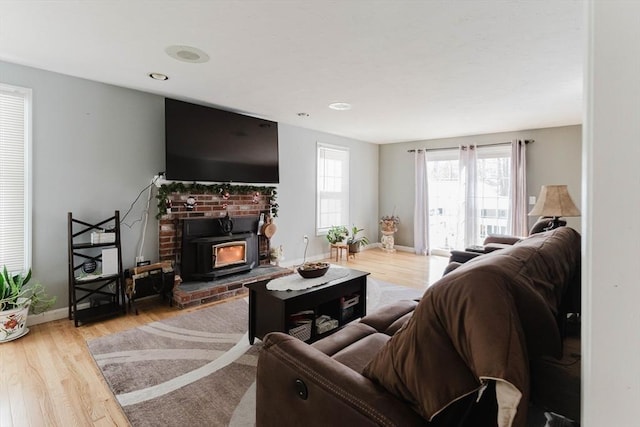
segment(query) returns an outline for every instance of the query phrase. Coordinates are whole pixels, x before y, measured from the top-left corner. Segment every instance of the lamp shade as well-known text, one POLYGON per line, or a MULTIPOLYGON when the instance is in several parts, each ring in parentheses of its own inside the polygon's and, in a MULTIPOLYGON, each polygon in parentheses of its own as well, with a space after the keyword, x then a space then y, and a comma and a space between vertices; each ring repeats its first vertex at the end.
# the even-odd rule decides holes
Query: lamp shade
POLYGON ((530 216, 555 217, 561 217, 580 216, 580 212, 574 203, 570 196, 566 185, 542 185, 538 199, 532 210, 527 214, 530 216))

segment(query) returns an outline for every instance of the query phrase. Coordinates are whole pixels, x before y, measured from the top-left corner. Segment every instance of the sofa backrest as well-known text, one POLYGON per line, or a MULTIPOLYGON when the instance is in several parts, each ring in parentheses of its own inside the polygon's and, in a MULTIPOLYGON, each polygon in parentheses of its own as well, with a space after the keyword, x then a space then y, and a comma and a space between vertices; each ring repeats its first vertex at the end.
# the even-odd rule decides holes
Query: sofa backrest
POLYGON ((490 264, 497 265, 511 275, 517 274, 530 278, 534 291, 539 293, 545 300, 554 314, 558 313, 568 293, 573 297, 573 293, 580 290, 580 268, 581 258, 580 235, 574 229, 567 227, 561 227, 550 231, 533 234, 510 247, 478 257, 463 265, 466 268, 478 268, 477 266, 490 264))
POLYGON ((480 389, 483 382, 489 379, 502 381, 516 387, 522 394, 515 425, 523 425, 527 405, 529 384, 529 359, 544 355, 560 356, 561 351, 561 336, 557 321, 562 299, 570 285, 579 277, 580 263, 580 236, 574 229, 562 227, 551 231, 533 235, 511 247, 475 258, 443 277, 426 291, 411 318, 389 341, 364 370, 364 374, 397 396, 412 403, 415 410, 429 420, 459 399, 480 389))

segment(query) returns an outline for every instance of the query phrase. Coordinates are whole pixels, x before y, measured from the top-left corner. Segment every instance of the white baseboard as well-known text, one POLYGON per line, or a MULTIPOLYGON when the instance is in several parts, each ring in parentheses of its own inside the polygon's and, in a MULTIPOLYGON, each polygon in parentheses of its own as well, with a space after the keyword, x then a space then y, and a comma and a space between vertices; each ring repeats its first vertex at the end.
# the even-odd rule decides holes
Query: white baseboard
POLYGON ((415 253, 415 248, 411 247, 402 246, 398 245, 394 245, 394 248, 398 251, 406 252, 415 253))
POLYGON ((43 323, 61 319, 68 318, 68 314, 69 310, 67 306, 59 309, 50 310, 43 313, 37 314, 29 314, 27 317, 27 326, 31 326, 43 323))
MULTIPOLYGON (((61 308, 47 311, 43 313, 37 314, 29 314, 27 318, 27 326, 31 326, 52 321, 63 319, 67 319, 69 311, 69 306, 61 308)), ((89 307, 89 302, 84 302, 86 303, 78 304, 78 310, 80 310, 89 307)))

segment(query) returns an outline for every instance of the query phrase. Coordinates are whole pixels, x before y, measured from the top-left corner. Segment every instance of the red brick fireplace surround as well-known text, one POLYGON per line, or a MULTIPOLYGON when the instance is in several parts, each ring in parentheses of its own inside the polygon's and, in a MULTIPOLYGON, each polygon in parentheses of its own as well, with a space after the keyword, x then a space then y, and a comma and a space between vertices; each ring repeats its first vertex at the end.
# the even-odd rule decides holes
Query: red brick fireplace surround
MULTIPOLYGON (((263 194, 257 191, 250 194, 234 194, 188 193, 172 192, 167 195, 167 199, 170 203, 170 213, 162 214, 159 218, 159 255, 160 261, 172 261, 176 267, 176 271, 180 272, 182 227, 185 218, 207 217, 212 218, 222 218, 228 214, 230 218, 246 217, 259 217, 261 213, 269 214, 271 207, 271 192, 263 194), (189 210, 186 205, 189 198, 195 199, 195 205, 189 210)), ((175 287, 173 299, 179 307, 184 307, 228 298, 249 292, 235 276, 226 281, 222 278, 209 282, 205 282, 199 285, 190 284, 180 288, 178 280, 175 287)), ((260 239, 259 253, 268 253, 268 239, 260 239)), ((285 271, 264 269, 265 274, 276 275, 289 274, 285 271)), ((260 257, 260 265, 269 265, 269 259, 260 257)))

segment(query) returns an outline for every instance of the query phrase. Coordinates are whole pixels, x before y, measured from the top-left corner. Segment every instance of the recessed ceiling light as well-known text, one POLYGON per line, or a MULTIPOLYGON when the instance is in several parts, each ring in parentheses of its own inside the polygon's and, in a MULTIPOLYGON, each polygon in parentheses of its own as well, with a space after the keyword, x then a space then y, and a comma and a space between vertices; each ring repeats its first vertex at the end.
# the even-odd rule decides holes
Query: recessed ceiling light
POLYGON ((340 110, 341 111, 345 110, 349 110, 352 108, 351 104, 343 102, 336 102, 329 105, 329 108, 336 110, 340 110))
POLYGON ((168 76, 164 74, 160 73, 152 72, 147 75, 153 79, 163 81, 168 80, 168 76))
POLYGON ((165 51, 168 55, 178 60, 183 62, 194 63, 203 63, 209 61, 209 55, 203 51, 195 47, 178 45, 166 47, 165 51))

